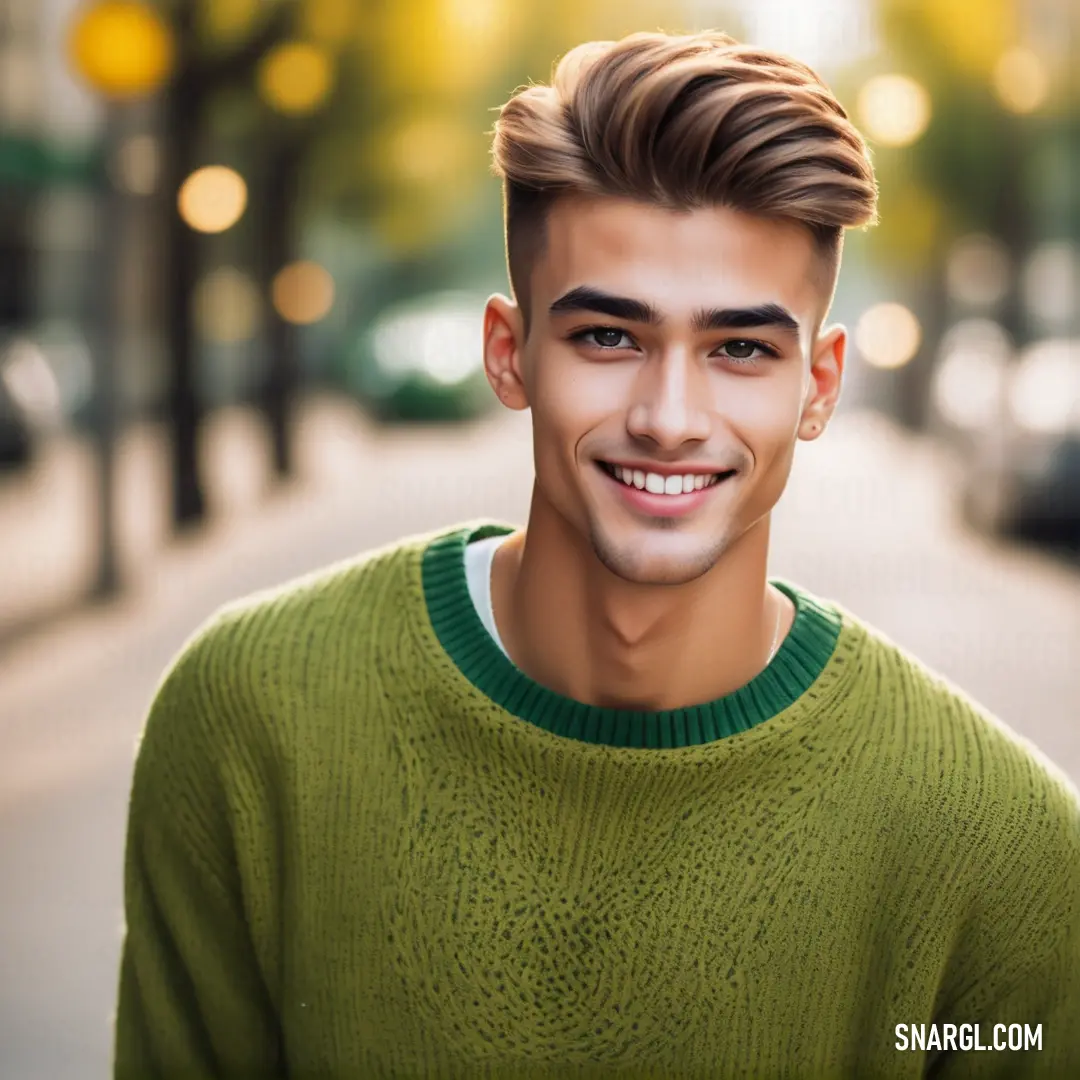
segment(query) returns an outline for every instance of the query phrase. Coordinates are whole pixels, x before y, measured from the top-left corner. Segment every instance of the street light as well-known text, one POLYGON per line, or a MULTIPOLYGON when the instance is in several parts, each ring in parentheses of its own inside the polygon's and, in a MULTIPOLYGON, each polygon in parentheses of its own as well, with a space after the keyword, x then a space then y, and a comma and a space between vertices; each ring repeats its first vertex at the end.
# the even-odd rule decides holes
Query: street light
POLYGON ((93 594, 105 598, 119 591, 120 581, 116 539, 116 450, 119 406, 115 355, 120 337, 120 250, 126 217, 124 196, 116 184, 116 163, 123 135, 125 106, 158 92, 170 78, 176 63, 176 41, 168 24, 147 4, 137 0, 97 0, 78 9, 71 24, 67 43, 69 63, 86 84, 107 103, 104 143, 102 252, 96 276, 98 323, 94 348, 98 485, 98 568, 93 594))

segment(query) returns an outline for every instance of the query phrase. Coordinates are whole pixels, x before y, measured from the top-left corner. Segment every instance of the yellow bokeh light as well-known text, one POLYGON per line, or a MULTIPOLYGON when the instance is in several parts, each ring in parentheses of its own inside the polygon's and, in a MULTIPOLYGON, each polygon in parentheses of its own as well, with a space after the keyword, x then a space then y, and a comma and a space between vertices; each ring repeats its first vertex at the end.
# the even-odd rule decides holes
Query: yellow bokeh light
POLYGON ((895 369, 903 366, 913 359, 918 351, 922 336, 920 324, 913 312, 902 304, 891 302, 883 302, 868 308, 859 319, 855 331, 855 342, 864 360, 873 367, 884 369, 895 369))
POLYGON ((234 267, 222 267, 210 273, 198 283, 194 299, 193 316, 196 328, 203 339, 217 343, 234 343, 249 340, 257 334, 261 312, 261 302, 258 288, 251 276, 234 267))
MULTIPOLYGON (((411 2, 388 5, 376 28, 375 62, 381 66, 380 78, 390 90, 416 96, 437 95, 447 100, 461 98, 482 88, 502 63, 527 24, 526 5, 511 3, 506 0, 411 0, 411 2)), ((567 26, 566 18, 556 25, 567 26)))
POLYGON ((303 325, 315 323, 326 317, 332 309, 335 297, 335 285, 332 277, 326 269, 312 261, 298 261, 286 266, 276 275, 272 284, 273 303, 280 316, 288 322, 303 325))
POLYGON ((993 72, 993 87, 1000 102, 1011 112, 1022 115, 1033 112, 1043 104, 1049 93, 1049 78, 1046 66, 1040 57, 1028 49, 1019 47, 1008 50, 1002 55, 993 72))
POLYGON ((246 183, 240 175, 232 169, 224 166, 207 166, 196 171, 185 181, 179 193, 178 204, 180 213, 184 221, 194 230, 205 233, 219 233, 227 230, 237 223, 246 209, 248 195, 246 183))
POLYGON ((94 90, 108 97, 124 100, 149 95, 158 90, 171 75, 175 62, 175 42, 170 26, 150 7, 139 0, 104 0, 81 11, 73 24, 68 44, 71 62, 78 73, 94 90))
POLYGON ((298 116, 312 113, 324 103, 331 91, 334 79, 334 63, 329 53, 319 45, 303 42, 292 42, 275 47, 261 62, 258 73, 258 84, 261 95, 274 109, 287 115, 298 116))
POLYGON ((925 132, 931 118, 931 103, 928 91, 912 78, 898 74, 887 74, 872 77, 863 85, 858 97, 858 110, 869 138, 887 146, 900 147, 912 144, 925 132))
MULTIPOLYGON (((986 79, 996 59, 1011 41, 1015 41, 1020 29, 1018 16, 1022 6, 1015 0, 917 0, 917 6, 921 7, 920 20, 926 33, 934 37, 946 50, 950 60, 965 75, 974 79, 986 79)), ((913 0, 904 0, 905 7, 913 0)))

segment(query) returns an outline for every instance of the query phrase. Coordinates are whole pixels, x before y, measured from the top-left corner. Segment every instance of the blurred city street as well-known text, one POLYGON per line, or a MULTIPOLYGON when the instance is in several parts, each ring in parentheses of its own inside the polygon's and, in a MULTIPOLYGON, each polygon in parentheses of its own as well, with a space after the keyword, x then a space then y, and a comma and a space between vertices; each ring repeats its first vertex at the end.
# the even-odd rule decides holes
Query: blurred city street
MULTIPOLYGON (((850 328, 843 405, 822 439, 798 446, 793 477, 773 519, 771 572, 843 605, 971 695, 1080 781, 1080 97, 1076 84, 1080 7, 1072 0, 655 0, 582 2, 285 0, 0 0, 0 1080, 104 1080, 109 1075, 123 918, 122 854, 136 741, 162 674, 191 634, 224 603, 407 536, 482 517, 525 523, 533 478, 530 416, 497 408, 484 369, 480 326, 485 297, 512 290, 505 209, 518 181, 493 172, 492 123, 516 90, 548 81, 554 60, 586 41, 611 41, 659 25, 723 33, 813 66, 866 140, 880 196, 875 226, 848 229, 831 317, 850 328), (1041 546, 1072 541, 1071 556, 1041 546)), ((724 111, 686 196, 748 209, 713 186, 726 131, 760 131, 754 92, 724 111)), ((706 88, 691 66, 662 123, 706 88)), ((590 151, 569 99, 559 145, 590 151)), ((726 87, 731 43, 708 36, 726 87)))
MULTIPOLYGON (((0 1074, 7 1080, 96 1080, 107 1076, 122 920, 122 857, 126 801, 137 734, 160 674, 191 632, 223 602, 408 534, 479 516, 524 521, 532 476, 529 415, 501 413, 470 425, 377 428, 338 398, 312 397, 305 402, 297 442, 299 481, 261 499, 259 431, 242 411, 227 411, 217 420, 209 450, 221 485, 214 505, 234 508, 189 540, 151 552, 164 530, 166 487, 152 483, 164 465, 154 459, 156 442, 145 430, 125 451, 119 513, 130 552, 124 566, 135 586, 113 605, 76 613, 40 633, 15 639, 0 656, 0 1012, 0 1074)), ((845 605, 961 686, 1039 746, 1075 780, 1080 778, 1080 666, 1080 573, 1046 556, 978 539, 955 525, 949 488, 952 469, 935 442, 906 434, 876 413, 844 410, 818 444, 800 444, 791 485, 775 516, 772 570, 845 605)), ((0 551, 0 591, 21 586, 26 601, 36 551, 16 551, 17 529, 5 530, 7 547, 0 551)), ((82 555, 50 548, 51 565, 76 564, 82 555)), ((77 452, 55 468, 75 471, 55 484, 77 484, 77 452)), ((73 522, 63 533, 69 545, 93 532, 73 522)))

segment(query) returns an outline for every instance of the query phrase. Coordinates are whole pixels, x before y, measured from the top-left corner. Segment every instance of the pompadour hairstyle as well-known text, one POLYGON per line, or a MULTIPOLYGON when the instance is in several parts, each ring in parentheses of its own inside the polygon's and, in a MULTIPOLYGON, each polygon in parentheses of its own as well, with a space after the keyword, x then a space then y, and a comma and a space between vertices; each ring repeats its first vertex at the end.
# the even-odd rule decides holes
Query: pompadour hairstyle
POLYGON ((574 48, 556 65, 551 83, 520 88, 500 110, 493 137, 493 171, 503 179, 507 256, 511 287, 529 325, 529 272, 543 248, 547 212, 558 197, 568 194, 622 196, 676 210, 721 206, 761 216, 800 223, 809 228, 829 267, 831 286, 842 248, 844 229, 872 224, 876 219, 877 188, 866 144, 831 91, 810 68, 782 54, 745 45, 718 31, 691 34, 635 33, 616 42, 591 42, 574 48))

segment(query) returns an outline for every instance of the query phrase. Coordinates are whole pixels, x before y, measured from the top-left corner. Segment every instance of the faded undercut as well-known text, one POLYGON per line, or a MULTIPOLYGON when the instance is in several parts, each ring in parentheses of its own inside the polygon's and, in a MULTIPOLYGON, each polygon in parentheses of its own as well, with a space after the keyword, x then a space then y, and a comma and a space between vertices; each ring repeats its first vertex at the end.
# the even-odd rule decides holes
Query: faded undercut
POLYGON ((616 42, 592 42, 575 47, 556 65, 551 84, 523 87, 500 109, 493 140, 493 170, 503 181, 507 257, 511 288, 529 326, 530 271, 543 250, 547 214, 556 199, 567 194, 621 196, 679 211, 721 206, 769 218, 798 223, 809 229, 825 262, 831 295, 842 249, 844 229, 872 224, 876 219, 877 188, 866 144, 831 91, 810 68, 779 53, 740 44, 724 33, 709 31, 690 35, 636 33, 616 42))

